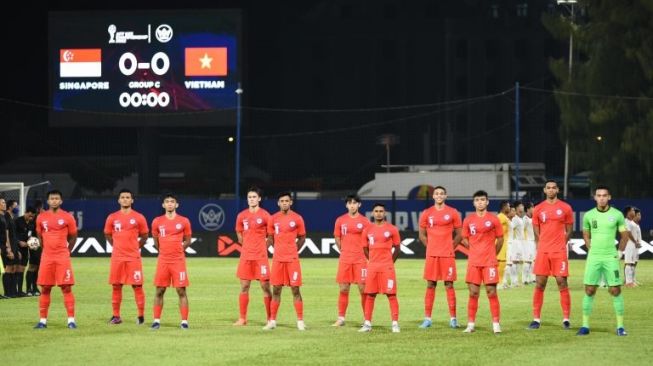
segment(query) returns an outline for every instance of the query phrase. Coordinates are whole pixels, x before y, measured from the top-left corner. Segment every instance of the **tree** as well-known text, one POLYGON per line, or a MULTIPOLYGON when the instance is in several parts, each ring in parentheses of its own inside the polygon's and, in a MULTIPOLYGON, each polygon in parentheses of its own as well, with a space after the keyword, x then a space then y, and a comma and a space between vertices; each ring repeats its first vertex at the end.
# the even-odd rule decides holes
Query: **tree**
POLYGON ((589 170, 594 184, 606 184, 610 186, 614 197, 645 197, 653 195, 653 187, 650 183, 653 175, 653 62, 653 2, 644 0, 617 1, 599 0, 579 1, 577 6, 585 10, 585 17, 572 26, 567 18, 548 14, 542 17, 545 27, 556 37, 562 40, 569 38, 569 32, 573 32, 575 54, 572 74, 570 78, 565 59, 551 60, 550 67, 558 82, 556 98, 561 114, 561 139, 569 139, 572 162, 575 171, 589 170))

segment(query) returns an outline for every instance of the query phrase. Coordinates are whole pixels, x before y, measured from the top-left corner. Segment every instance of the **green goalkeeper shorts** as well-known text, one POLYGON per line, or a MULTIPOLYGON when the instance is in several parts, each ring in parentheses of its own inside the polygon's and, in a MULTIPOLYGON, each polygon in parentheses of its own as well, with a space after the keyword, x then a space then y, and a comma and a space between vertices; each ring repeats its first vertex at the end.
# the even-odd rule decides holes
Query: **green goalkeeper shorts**
POLYGON ((602 277, 603 277, 608 286, 612 287, 616 286, 620 286, 623 284, 620 275, 620 269, 619 260, 615 258, 587 258, 584 278, 584 284, 587 285, 598 286, 602 277))

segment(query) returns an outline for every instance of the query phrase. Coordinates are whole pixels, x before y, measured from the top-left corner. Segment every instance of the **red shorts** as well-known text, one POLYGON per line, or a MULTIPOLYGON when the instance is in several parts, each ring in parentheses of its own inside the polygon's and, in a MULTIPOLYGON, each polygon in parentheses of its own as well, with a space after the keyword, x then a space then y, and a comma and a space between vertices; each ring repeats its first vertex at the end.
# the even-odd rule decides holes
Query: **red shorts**
POLYGON ((111 259, 110 269, 109 284, 116 285, 120 284, 127 285, 143 285, 143 278, 142 263, 140 259, 125 261, 111 259))
POLYGON ((169 287, 171 286, 177 288, 188 287, 190 283, 189 282, 186 269, 186 263, 185 262, 171 263, 164 263, 158 262, 157 265, 154 283, 155 287, 169 287))
POLYGON ((393 270, 382 271, 378 272, 368 272, 368 276, 365 283, 365 288, 364 292, 368 294, 396 294, 397 288, 396 274, 393 268, 393 270))
POLYGON ((296 259, 292 262, 283 262, 273 261, 270 279, 271 286, 289 286, 296 287, 302 285, 302 277, 299 259, 296 259))
POLYGON ((498 270, 496 265, 490 266, 474 266, 468 265, 467 270, 466 278, 466 282, 477 285, 485 284, 486 285, 496 285, 499 281, 498 270))
POLYGON ((270 270, 269 263, 267 258, 263 259, 255 260, 246 260, 241 257, 237 270, 237 277, 242 280, 249 280, 270 281, 270 270))
POLYGON ((339 261, 337 274, 336 278, 336 282, 340 284, 350 284, 355 283, 360 284, 364 284, 366 280, 367 274, 366 263, 344 263, 339 261))
POLYGON ((451 257, 436 257, 426 256, 423 278, 430 281, 455 281, 457 278, 456 265, 455 258, 451 257))
POLYGON ((70 258, 62 259, 42 260, 39 268, 38 275, 37 284, 43 286, 59 286, 74 285, 75 281, 70 259, 70 258))
POLYGON ((533 272, 535 275, 542 276, 568 277, 569 275, 567 252, 540 253, 540 252, 536 255, 534 268, 533 272))

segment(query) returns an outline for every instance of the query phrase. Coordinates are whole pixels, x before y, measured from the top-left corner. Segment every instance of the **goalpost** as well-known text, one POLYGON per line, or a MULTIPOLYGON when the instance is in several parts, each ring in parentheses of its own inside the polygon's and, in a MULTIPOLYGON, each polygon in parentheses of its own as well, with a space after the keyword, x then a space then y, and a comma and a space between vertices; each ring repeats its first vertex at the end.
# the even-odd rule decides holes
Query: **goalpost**
POLYGON ((38 183, 34 184, 25 186, 23 182, 0 182, 0 195, 7 200, 16 200, 19 205, 19 216, 21 216, 25 213, 27 199, 29 191, 33 188, 50 184, 50 182, 48 181, 38 183))

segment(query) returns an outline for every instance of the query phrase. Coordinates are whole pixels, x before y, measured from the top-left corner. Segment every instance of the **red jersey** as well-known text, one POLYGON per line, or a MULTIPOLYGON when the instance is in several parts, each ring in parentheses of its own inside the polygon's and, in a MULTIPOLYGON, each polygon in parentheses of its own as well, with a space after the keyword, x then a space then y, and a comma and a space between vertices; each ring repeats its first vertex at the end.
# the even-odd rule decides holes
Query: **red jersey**
POLYGON ((113 244, 112 258, 123 261, 128 260, 141 259, 138 237, 149 232, 145 217, 141 214, 131 209, 129 213, 124 213, 121 211, 114 212, 107 217, 104 229, 104 233, 112 236, 113 244))
POLYGON ((434 206, 424 210, 420 218, 419 224, 420 228, 425 229, 427 236, 427 249, 426 256, 437 257, 454 257, 453 242, 453 235, 454 229, 461 228, 462 222, 460 215, 457 210, 449 206, 445 205, 440 211, 434 206))
POLYGON ((170 219, 163 215, 155 218, 152 223, 152 237, 158 238, 159 250, 159 255, 158 259, 160 263, 177 263, 185 261, 185 256, 183 246, 183 237, 192 235, 191 226, 190 222, 186 217, 176 214, 174 218, 170 219))
POLYGON ((390 270, 394 270, 394 263, 392 257, 392 246, 396 247, 395 250, 399 250, 401 242, 400 236, 398 230, 394 225, 384 222, 382 225, 372 224, 365 228, 361 235, 363 246, 369 248, 369 253, 368 272, 382 272, 390 270))
POLYGON ((242 235, 242 241, 241 258, 245 260, 255 260, 267 258, 267 251, 266 236, 268 223, 270 219, 270 214, 264 209, 259 207, 256 212, 252 212, 248 209, 241 211, 238 215, 236 220, 235 231, 242 235))
POLYGON ((59 208, 56 212, 49 210, 42 212, 37 216, 36 225, 37 233, 41 236, 43 249, 42 256, 44 259, 53 260, 70 258, 70 251, 68 248, 68 236, 77 234, 77 228, 75 220, 71 214, 59 208))
POLYGON ((286 214, 279 212, 271 216, 271 218, 268 222, 267 233, 274 236, 274 249, 273 260, 280 262, 291 262, 298 258, 298 249, 296 243, 297 237, 306 235, 304 220, 300 215, 290 209, 286 214))
POLYGON ((560 200, 556 200, 555 204, 545 201, 540 203, 534 208, 532 220, 533 227, 539 227, 539 231, 538 252, 546 253, 567 252, 567 242, 565 225, 573 225, 573 212, 570 205, 560 200))
POLYGON ((462 236, 468 239, 469 245, 468 265, 484 267, 497 265, 496 239, 503 236, 503 228, 498 218, 487 211, 484 216, 480 217, 475 212, 467 216, 463 222, 462 236))
POLYGON ((361 244, 361 235, 364 229, 368 227, 371 223, 365 216, 358 214, 353 217, 347 213, 337 218, 334 227, 334 236, 340 239, 341 246, 340 255, 340 261, 347 264, 352 264, 365 263, 366 259, 361 244))

